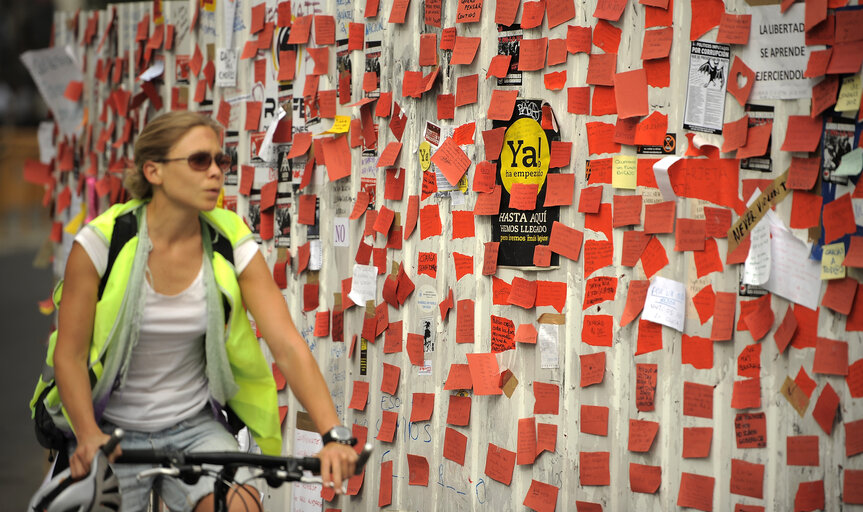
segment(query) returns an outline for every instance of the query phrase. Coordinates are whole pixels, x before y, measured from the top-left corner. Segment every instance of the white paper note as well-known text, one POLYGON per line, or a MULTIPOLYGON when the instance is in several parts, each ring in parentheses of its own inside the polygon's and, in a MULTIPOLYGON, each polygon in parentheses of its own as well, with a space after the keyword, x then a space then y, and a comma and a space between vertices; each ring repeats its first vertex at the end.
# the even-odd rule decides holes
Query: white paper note
POLYGON ((344 217, 336 217, 334 220, 334 224, 333 247, 349 247, 350 243, 350 239, 348 227, 348 218, 344 217))
POLYGON ((363 306, 370 300, 374 301, 376 297, 376 287, 377 267, 372 265, 365 265, 355 264, 353 269, 351 290, 348 296, 356 304, 363 306))
POLYGON ((683 283, 657 276, 655 276, 649 286, 641 318, 647 320, 664 325, 682 332, 684 327, 685 309, 685 287, 683 283))
POLYGON ((554 324, 544 324, 539 324, 537 335, 537 341, 539 346, 541 359, 541 368, 548 369, 554 369, 559 368, 559 332, 558 325, 554 324))
POLYGON ((309 264, 308 266, 309 270, 317 271, 322 268, 322 247, 321 240, 318 239, 309 241, 310 255, 309 264))
POLYGON ((662 195, 664 201, 673 201, 677 199, 676 195, 673 190, 670 182, 669 173, 669 169, 683 157, 677 156, 668 156, 661 159, 653 165, 653 169, 656 182, 662 195))
POLYGON ((750 249, 744 264, 744 275, 743 279, 745 284, 760 286, 764 284, 770 277, 771 254, 770 237, 770 223, 764 218, 750 231, 750 238, 751 242, 750 249))
POLYGON ((766 289, 791 301, 802 305, 813 310, 817 308, 821 284, 820 276, 821 268, 819 262, 809 258, 810 246, 799 240, 777 220, 771 224, 770 230, 772 235, 771 244, 772 257, 770 277, 764 285, 766 289))

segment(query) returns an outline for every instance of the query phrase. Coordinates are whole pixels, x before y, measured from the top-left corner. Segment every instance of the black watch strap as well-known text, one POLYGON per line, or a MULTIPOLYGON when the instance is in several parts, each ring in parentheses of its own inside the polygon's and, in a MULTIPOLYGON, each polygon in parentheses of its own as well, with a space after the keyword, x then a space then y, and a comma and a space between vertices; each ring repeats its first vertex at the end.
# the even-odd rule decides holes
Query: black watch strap
POLYGON ((334 442, 351 446, 356 445, 357 439, 353 437, 350 429, 341 425, 339 425, 334 427, 329 431, 322 435, 322 440, 324 445, 334 442))

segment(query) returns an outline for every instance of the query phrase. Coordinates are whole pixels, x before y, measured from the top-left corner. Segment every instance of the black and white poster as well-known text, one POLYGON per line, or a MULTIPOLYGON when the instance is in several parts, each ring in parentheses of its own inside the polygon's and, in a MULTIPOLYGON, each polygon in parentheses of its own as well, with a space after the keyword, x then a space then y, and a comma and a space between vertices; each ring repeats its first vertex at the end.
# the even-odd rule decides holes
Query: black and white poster
POLYGON ((697 40, 691 42, 690 64, 689 69, 683 127, 689 130, 718 134, 722 133, 724 118, 724 108, 730 57, 730 46, 697 40))

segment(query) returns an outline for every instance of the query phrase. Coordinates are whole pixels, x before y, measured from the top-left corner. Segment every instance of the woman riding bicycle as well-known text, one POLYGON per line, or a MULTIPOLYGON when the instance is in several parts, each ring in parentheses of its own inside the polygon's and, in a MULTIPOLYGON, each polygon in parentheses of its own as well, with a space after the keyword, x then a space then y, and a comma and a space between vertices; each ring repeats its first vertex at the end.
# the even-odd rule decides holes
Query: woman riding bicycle
MULTIPOLYGON (((342 481, 352 474, 357 454, 348 444, 325 382, 311 352, 294 325, 284 300, 248 228, 235 213, 215 208, 230 159, 220 148, 221 127, 208 117, 190 112, 169 112, 149 122, 135 142, 135 168, 127 174, 125 184, 135 200, 111 208, 78 233, 67 261, 56 345, 53 356, 55 378, 66 415, 55 417, 59 425, 65 418, 75 434, 74 452, 69 452, 72 477, 87 475, 92 458, 116 426, 125 430, 122 449, 170 449, 188 451, 237 450, 237 443, 224 424, 228 410, 244 422, 265 454, 281 450, 276 391, 269 365, 263 355, 246 313, 248 307, 278 367, 326 440, 320 455, 322 480, 340 492, 342 481), (132 232, 120 248, 109 240, 116 235, 115 225, 132 219, 132 232)), ((137 481, 140 466, 122 464, 116 466, 125 510, 146 506, 148 491, 154 487, 171 510, 211 510, 213 482, 204 477, 193 486, 167 476, 137 481)), ((242 510, 252 493, 238 491, 232 501, 242 510)))

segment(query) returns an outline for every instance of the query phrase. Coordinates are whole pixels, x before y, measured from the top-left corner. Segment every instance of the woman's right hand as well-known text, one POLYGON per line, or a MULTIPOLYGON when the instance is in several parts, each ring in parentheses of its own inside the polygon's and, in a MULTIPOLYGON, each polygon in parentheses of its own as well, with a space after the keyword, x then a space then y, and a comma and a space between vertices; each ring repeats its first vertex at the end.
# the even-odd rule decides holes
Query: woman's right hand
MULTIPOLYGON (((74 452, 70 458, 70 472, 73 479, 81 478, 85 476, 89 473, 92 460, 99 449, 110 439, 110 435, 104 433, 100 431, 96 431, 91 434, 78 436, 77 439, 78 444, 74 452)), ((118 455, 120 450, 118 446, 112 455, 111 459, 118 455)))

